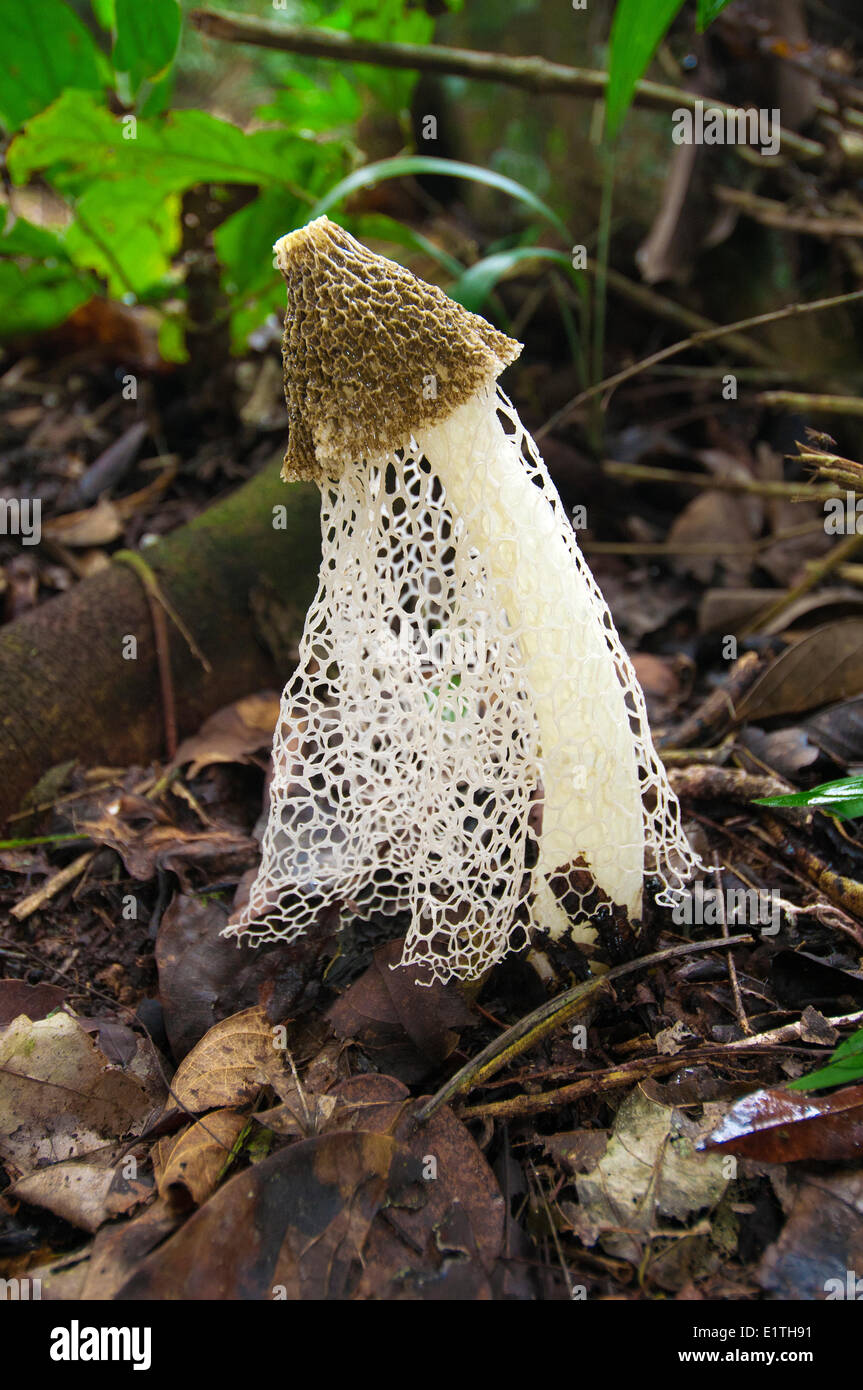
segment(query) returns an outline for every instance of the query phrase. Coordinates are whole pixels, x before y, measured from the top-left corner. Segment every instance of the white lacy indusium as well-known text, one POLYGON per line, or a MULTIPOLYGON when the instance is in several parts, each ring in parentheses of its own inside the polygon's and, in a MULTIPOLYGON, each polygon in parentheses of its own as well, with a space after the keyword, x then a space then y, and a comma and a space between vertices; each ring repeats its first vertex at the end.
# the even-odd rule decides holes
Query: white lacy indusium
POLYGON ((645 872, 659 875, 666 894, 680 890, 698 864, 681 827, 679 808, 651 740, 642 691, 536 446, 505 396, 491 384, 415 440, 406 453, 351 466, 322 485, 322 557, 318 593, 306 618, 298 668, 285 689, 274 745, 274 774, 262 862, 247 908, 225 934, 292 940, 334 908, 345 917, 410 909, 411 920, 402 963, 426 964, 439 979, 474 978, 537 927, 557 935, 599 891, 638 917, 645 872))

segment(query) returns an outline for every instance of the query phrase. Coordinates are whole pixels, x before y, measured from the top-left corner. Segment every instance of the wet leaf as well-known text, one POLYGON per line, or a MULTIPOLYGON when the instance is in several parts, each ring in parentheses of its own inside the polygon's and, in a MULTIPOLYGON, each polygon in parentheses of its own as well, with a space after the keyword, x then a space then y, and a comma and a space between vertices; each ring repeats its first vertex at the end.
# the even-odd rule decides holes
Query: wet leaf
POLYGON ((773 797, 756 799, 755 804, 775 806, 802 806, 819 808, 842 819, 852 819, 863 816, 863 777, 852 777, 825 783, 809 790, 773 797))
POLYGON ((403 947, 403 940, 395 940, 376 950, 373 963, 330 1010, 328 1016, 337 1036, 356 1039, 380 1067, 393 1072, 406 1082, 418 1081, 451 1053, 459 1041, 458 1029, 473 1024, 475 1019, 456 982, 417 984, 427 976, 419 967, 398 967, 403 947))
POLYGON ((785 1163, 808 1159, 831 1161, 859 1157, 863 1140, 863 1086, 854 1086, 825 1098, 802 1097, 786 1090, 763 1089, 743 1098, 732 1107, 722 1122, 699 1147, 708 1150, 722 1150, 767 1162, 785 1163))
POLYGON ((121 1300, 156 1299, 338 1299, 350 1296, 361 1273, 369 1228, 383 1205, 419 1179, 418 1166, 404 1147, 384 1134, 340 1133, 307 1140, 282 1150, 229 1180, 163 1247, 144 1261, 116 1296, 121 1300))
POLYGON ((863 1294, 863 1287, 858 1287, 858 1276, 863 1267, 863 1175, 858 1171, 814 1175, 793 1172, 789 1175, 788 1216, 779 1238, 764 1254, 756 1276, 760 1285, 776 1299, 785 1301, 806 1300, 859 1300, 863 1294))
POLYGON ((322 956, 334 950, 334 932, 322 932, 319 939, 303 938, 287 947, 282 941, 254 948, 243 941, 238 944, 219 935, 228 918, 227 910, 218 903, 180 894, 173 899, 161 922, 156 949, 160 989, 167 1033, 175 1060, 180 1061, 215 1022, 259 1003, 264 989, 269 991, 266 1001, 269 1018, 276 1020, 294 1014, 314 1001, 321 987, 322 956))

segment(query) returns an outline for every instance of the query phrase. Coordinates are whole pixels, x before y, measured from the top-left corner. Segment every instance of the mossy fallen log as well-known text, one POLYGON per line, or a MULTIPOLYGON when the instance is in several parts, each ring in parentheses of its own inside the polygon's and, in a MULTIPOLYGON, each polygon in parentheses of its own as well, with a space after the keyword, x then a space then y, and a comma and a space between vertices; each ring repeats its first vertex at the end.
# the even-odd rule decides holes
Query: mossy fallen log
MULTIPOLYGON (((110 568, 0 629, 0 823, 18 808, 22 798, 49 768, 72 757, 91 765, 143 763, 165 755, 165 729, 153 621, 143 580, 127 564, 113 563, 110 568)), ((211 667, 208 673, 170 618, 165 617, 178 735, 193 732, 212 711, 252 690, 282 686, 289 673, 264 640, 254 614, 255 597, 264 590, 279 597, 284 638, 297 641, 314 588, 320 557, 319 491, 312 485, 284 485, 273 465, 186 526, 141 553, 166 599, 211 667)))

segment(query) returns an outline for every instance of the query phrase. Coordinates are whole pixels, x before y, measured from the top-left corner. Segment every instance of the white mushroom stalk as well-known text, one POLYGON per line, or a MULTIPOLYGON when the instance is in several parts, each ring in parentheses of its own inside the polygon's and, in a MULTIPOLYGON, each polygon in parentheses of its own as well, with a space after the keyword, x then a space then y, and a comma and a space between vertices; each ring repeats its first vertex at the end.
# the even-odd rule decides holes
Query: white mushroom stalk
POLYGON ((540 454, 495 380, 521 346, 390 260, 377 256, 322 217, 275 245, 288 290, 284 359, 290 434, 283 477, 314 479, 322 489, 322 556, 318 593, 307 616, 298 667, 285 689, 275 740, 271 804, 260 869, 246 907, 226 934, 292 940, 334 911, 344 917, 410 910, 403 963, 423 964, 438 978, 473 978, 539 930, 578 928, 603 901, 639 917, 645 873, 660 879, 660 900, 671 903, 699 864, 683 833, 678 805, 652 743, 641 689, 540 454))

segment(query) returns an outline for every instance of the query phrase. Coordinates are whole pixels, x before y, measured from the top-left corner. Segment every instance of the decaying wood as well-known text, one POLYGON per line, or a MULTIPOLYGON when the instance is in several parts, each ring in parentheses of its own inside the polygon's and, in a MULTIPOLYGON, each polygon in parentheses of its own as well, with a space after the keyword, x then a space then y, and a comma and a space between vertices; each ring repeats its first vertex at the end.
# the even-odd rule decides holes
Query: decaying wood
MULTIPOLYGON (((164 725, 155 639, 146 591, 139 576, 126 564, 117 564, 0 630, 0 821, 9 816, 47 768, 74 757, 88 764, 145 763, 164 754, 164 725), (130 637, 136 638, 136 655, 129 657, 130 637)), ((290 671, 274 658, 256 627, 252 602, 261 585, 276 591, 288 615, 287 629, 298 639, 312 594, 320 558, 319 496, 315 487, 282 484, 276 467, 269 467, 235 493, 144 553, 161 590, 212 668, 208 673, 173 621, 167 624, 178 734, 191 733, 218 707, 257 689, 282 686, 290 671), (284 507, 284 528, 274 527, 275 507, 284 507)))

